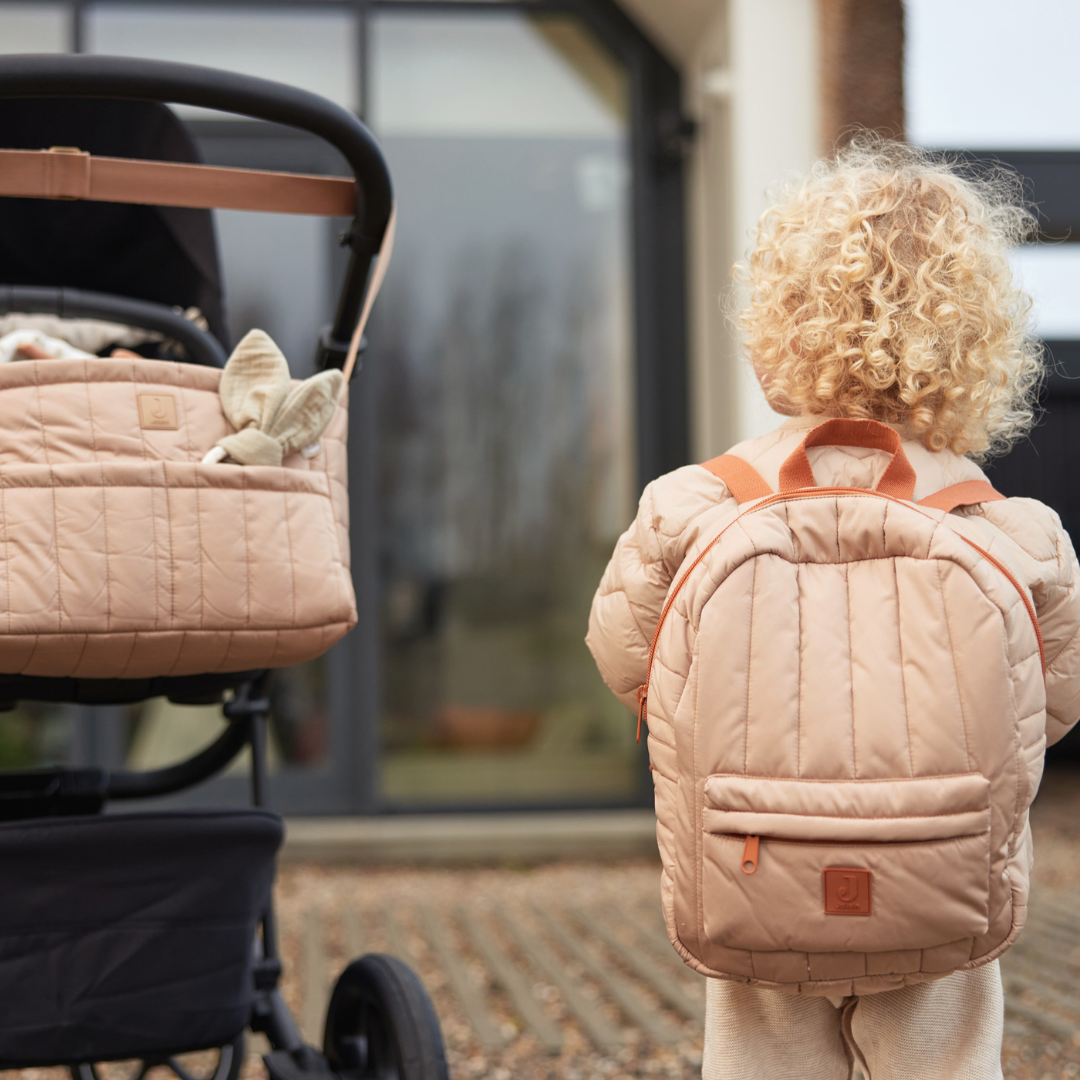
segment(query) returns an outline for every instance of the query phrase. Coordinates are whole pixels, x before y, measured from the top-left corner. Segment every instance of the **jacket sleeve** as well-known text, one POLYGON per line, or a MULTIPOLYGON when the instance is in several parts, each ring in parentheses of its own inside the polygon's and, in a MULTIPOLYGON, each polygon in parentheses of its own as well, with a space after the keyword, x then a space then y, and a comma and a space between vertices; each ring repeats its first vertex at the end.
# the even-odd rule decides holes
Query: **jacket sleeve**
POLYGON ((628 708, 637 709, 636 691, 645 681, 651 642, 672 578, 657 528, 653 485, 648 486, 642 496, 635 521, 619 540, 593 600, 586 642, 607 685, 628 708))
POLYGON ((1055 743, 1067 733, 1080 717, 1080 568, 1069 535, 1059 526, 1057 531, 1058 567, 1057 587, 1048 591, 1045 601, 1037 610, 1047 666, 1046 673, 1047 723, 1046 732, 1048 745, 1055 743))

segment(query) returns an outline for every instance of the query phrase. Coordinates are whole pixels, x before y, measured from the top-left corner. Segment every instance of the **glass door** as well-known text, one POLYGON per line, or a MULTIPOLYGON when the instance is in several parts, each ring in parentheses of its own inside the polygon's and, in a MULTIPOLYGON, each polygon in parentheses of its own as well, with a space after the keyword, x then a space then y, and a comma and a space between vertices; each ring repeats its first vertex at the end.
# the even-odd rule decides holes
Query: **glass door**
POLYGON ((386 803, 410 807, 632 801, 640 793, 642 770, 629 717, 602 684, 583 641, 591 598, 618 535, 633 516, 636 487, 633 329, 631 323, 630 110, 628 73, 576 17, 514 10, 410 11, 403 5, 379 8, 371 21, 370 121, 389 159, 401 218, 395 257, 372 328, 369 371, 376 424, 381 674, 379 793, 386 803))

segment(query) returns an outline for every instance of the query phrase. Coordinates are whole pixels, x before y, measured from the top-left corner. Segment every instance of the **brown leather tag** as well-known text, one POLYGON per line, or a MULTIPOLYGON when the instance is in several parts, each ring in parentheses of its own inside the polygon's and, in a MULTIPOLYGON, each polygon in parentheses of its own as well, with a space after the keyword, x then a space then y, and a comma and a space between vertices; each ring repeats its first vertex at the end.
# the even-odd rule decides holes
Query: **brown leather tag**
POLYGON ((138 406, 140 422, 140 427, 144 429, 167 430, 178 430, 178 421, 175 397, 171 394, 138 394, 138 406))
POLYGON ((871 871, 859 868, 825 868, 823 872, 824 900, 824 913, 830 915, 871 915, 871 871))

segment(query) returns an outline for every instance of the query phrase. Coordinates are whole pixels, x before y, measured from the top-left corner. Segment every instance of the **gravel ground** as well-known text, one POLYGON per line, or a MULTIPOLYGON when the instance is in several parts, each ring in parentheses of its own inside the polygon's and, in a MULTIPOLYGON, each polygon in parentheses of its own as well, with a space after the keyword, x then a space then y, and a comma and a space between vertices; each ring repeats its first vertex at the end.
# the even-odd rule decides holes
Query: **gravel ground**
MULTIPOLYGON (((587 1004, 623 1041, 601 1053, 557 987, 526 957, 501 920, 501 912, 541 938, 550 929, 544 919, 559 912, 569 928, 575 925, 568 915, 577 904, 605 920, 627 946, 644 950, 692 1000, 704 1004, 703 980, 668 957, 659 912, 657 863, 645 860, 607 864, 577 863, 462 869, 331 868, 293 865, 282 871, 277 886, 286 972, 283 992, 311 1041, 317 1042, 329 986, 352 954, 365 951, 406 952, 431 993, 444 1033, 452 1080, 605 1080, 613 1077, 700 1077, 702 1034, 700 1022, 671 1010, 609 950, 605 951, 577 924, 579 953, 564 949, 560 959, 587 1004), (534 998, 562 1034, 563 1046, 557 1053, 546 1052, 480 958, 457 916, 464 907, 527 976, 534 998), (444 946, 451 950, 491 1021, 486 1040, 480 1040, 434 949, 424 912, 433 912, 443 931, 444 946), (601 961, 668 1028, 668 1043, 646 1035, 611 1003, 611 992, 589 971, 587 954, 601 961)), ((1003 964, 1008 985, 1011 964, 1038 957, 1048 987, 1059 977, 1077 988, 1074 996, 1059 993, 1049 1012, 1036 987, 1013 986, 1003 1056, 1005 1080, 1056 1080, 1080 1076, 1080 924, 1072 936, 1070 915, 1080 891, 1080 772, 1049 774, 1032 814, 1037 853, 1031 928, 1003 964), (1057 938, 1043 939, 1037 916, 1058 920, 1057 938), (1039 1026, 1038 1016, 1051 1015, 1051 1027, 1039 1026)), ((243 1075, 251 1080, 266 1076, 259 1055, 266 1047, 253 1038, 243 1075)), ((32 1069, 2 1075, 23 1080, 61 1080, 66 1070, 32 1069)), ((131 1077, 131 1068, 109 1066, 103 1080, 131 1077)))

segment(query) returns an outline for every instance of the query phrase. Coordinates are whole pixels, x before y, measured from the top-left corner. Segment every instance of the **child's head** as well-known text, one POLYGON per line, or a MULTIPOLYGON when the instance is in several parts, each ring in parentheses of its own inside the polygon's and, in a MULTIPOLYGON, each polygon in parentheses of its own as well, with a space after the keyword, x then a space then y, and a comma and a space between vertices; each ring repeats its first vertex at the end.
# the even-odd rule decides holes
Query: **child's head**
POLYGON ((1034 219, 1020 204, 1019 184, 1002 173, 980 180, 908 146, 864 135, 784 192, 783 200, 762 217, 746 277, 753 294, 741 318, 749 355, 771 405, 781 412, 875 419, 902 426, 932 450, 948 448, 980 458, 1006 450, 1033 423, 1033 402, 1043 370, 1040 346, 1028 333, 1029 298, 1013 286, 1005 251, 1032 233, 1034 219))

